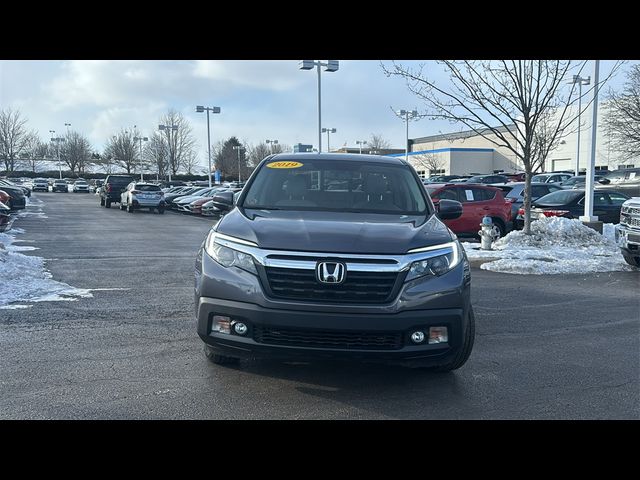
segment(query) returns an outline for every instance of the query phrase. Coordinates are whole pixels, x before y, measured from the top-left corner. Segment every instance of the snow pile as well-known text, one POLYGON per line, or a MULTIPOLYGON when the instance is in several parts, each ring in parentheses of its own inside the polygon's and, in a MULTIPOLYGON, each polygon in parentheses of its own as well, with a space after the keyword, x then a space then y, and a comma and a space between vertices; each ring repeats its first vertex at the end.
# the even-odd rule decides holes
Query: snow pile
POLYGON ((531 223, 531 235, 526 235, 521 231, 514 231, 494 243, 492 252, 479 250, 479 244, 463 243, 469 259, 496 259, 480 265, 482 269, 505 273, 528 274, 547 274, 588 273, 618 271, 630 271, 635 269, 625 262, 615 242, 614 224, 604 224, 603 235, 584 225, 579 220, 560 217, 546 217, 531 223))
POLYGON ((13 302, 30 302, 70 300, 75 300, 79 297, 93 297, 88 289, 78 289, 64 283, 58 282, 51 279, 51 274, 45 270, 44 258, 35 256, 27 256, 17 251, 34 250, 35 247, 11 245, 16 241, 15 234, 23 233, 22 229, 14 229, 7 233, 0 233, 0 309, 26 308, 28 306, 16 305, 7 305, 13 302))

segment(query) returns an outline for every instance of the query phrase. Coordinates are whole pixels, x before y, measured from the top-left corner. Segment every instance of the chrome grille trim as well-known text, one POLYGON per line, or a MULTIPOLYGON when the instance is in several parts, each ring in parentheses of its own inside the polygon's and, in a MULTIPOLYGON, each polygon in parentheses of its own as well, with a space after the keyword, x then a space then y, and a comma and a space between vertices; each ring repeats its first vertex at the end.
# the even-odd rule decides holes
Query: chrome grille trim
POLYGON ((380 255, 354 254, 330 252, 305 252, 281 250, 273 250, 263 249, 228 240, 229 236, 220 237, 216 232, 215 242, 253 256, 258 263, 265 267, 287 268, 294 269, 315 270, 317 260, 310 261, 308 257, 339 260, 346 264, 347 271, 362 272, 402 272, 408 270, 413 262, 454 252, 454 246, 449 246, 453 241, 438 248, 431 250, 403 255, 380 255), (301 258, 299 260, 269 258, 273 256, 284 256, 301 258), (349 259, 360 260, 357 262, 349 262, 349 259), (384 261, 384 263, 376 263, 376 261, 384 261), (390 259, 396 263, 389 263, 390 259), (362 263, 363 259, 369 262, 362 263))

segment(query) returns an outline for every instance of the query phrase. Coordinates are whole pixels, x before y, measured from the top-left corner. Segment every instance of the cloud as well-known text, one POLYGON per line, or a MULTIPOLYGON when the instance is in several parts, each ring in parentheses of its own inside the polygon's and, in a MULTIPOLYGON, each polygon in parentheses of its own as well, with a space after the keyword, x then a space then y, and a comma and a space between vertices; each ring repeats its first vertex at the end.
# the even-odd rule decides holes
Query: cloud
MULTIPOLYGON (((284 91, 294 88, 303 81, 297 75, 297 62, 293 60, 281 61, 258 60, 246 61, 234 61, 202 60, 195 61, 192 70, 194 77, 219 82, 218 88, 222 87, 226 89, 230 87, 249 87, 261 90, 284 91)), ((216 87, 214 83, 213 87, 215 92, 216 87)))

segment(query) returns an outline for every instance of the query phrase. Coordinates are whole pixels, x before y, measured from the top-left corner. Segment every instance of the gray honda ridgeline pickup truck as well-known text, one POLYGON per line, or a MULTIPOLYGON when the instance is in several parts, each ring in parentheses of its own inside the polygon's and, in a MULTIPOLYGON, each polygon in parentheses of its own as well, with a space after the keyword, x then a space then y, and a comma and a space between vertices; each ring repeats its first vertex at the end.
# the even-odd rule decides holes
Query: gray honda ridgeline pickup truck
POLYGON ((361 361, 380 361, 447 371, 459 368, 467 361, 474 343, 474 315, 470 300, 470 267, 463 247, 441 220, 460 217, 463 206, 457 201, 441 200, 437 211, 412 167, 402 159, 367 155, 319 154, 281 154, 265 158, 256 169, 234 205, 232 192, 217 193, 213 203, 227 213, 211 230, 199 250, 195 266, 195 304, 198 334, 204 342, 206 356, 215 364, 227 364, 243 358, 278 357, 287 359, 348 358, 361 361))

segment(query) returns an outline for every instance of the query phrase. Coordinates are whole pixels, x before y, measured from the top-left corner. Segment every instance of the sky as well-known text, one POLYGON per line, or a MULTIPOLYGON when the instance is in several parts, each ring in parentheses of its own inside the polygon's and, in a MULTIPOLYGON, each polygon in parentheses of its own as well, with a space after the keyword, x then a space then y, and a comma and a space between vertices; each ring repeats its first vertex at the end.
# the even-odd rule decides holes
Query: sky
MULTIPOLYGON (((176 61, 136 60, 43 60, 39 61, 1 60, 0 65, 0 108, 18 108, 27 120, 29 128, 35 129, 43 139, 49 138, 49 129, 64 134, 66 122, 89 139, 96 151, 102 151, 108 138, 122 129, 128 129, 136 125, 144 136, 150 136, 158 127, 160 117, 171 108, 180 111, 190 122, 197 141, 200 164, 205 165, 207 139, 206 114, 194 112, 196 105, 221 107, 221 114, 210 114, 212 143, 235 135, 242 142, 256 144, 267 139, 290 145, 301 143, 317 145, 317 72, 299 70, 297 60, 182 60, 176 61)), ((410 92, 401 78, 385 76, 379 60, 341 60, 338 72, 322 72, 322 126, 338 130, 329 136, 331 149, 342 146, 357 147, 356 140, 368 140, 372 133, 380 134, 396 148, 404 148, 405 124, 391 109, 421 109, 421 101, 410 92)), ((417 137, 463 130, 462 126, 424 118, 410 123, 409 137, 417 137)), ((435 78, 446 82, 446 77, 434 67, 434 62, 426 61, 427 67, 435 78)), ((615 61, 601 61, 601 78, 607 74, 615 61)), ((626 65, 611 84, 614 88, 624 82, 626 65)), ((426 62, 398 60, 400 64, 416 66, 426 62)), ((592 66, 588 65, 583 76, 592 75, 592 66)), ((327 135, 323 134, 323 151, 326 151, 327 135)))

